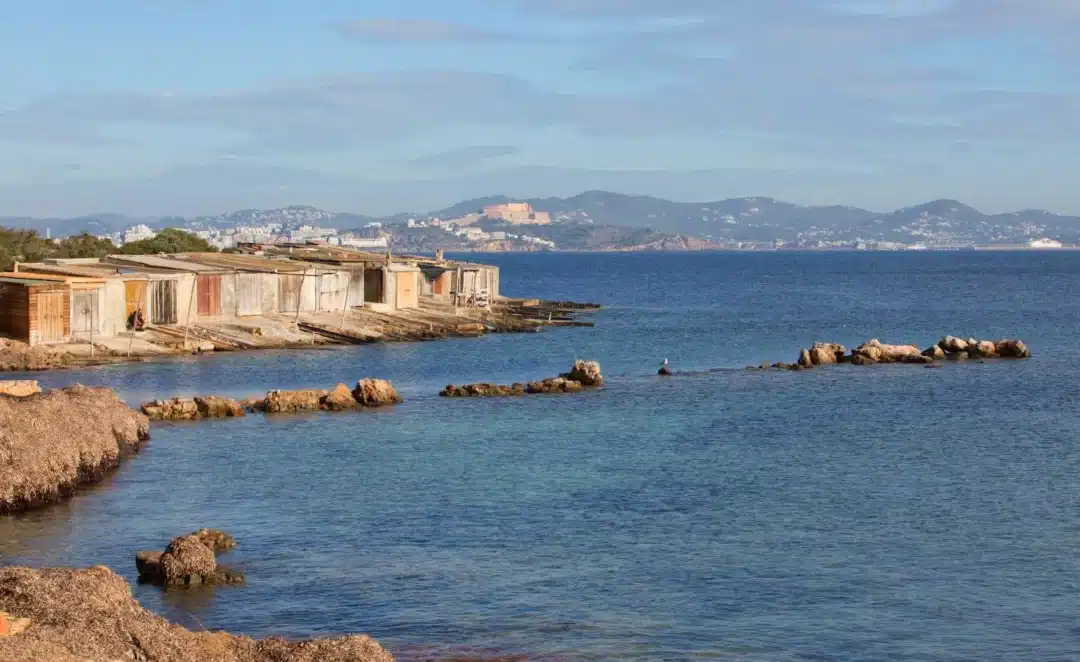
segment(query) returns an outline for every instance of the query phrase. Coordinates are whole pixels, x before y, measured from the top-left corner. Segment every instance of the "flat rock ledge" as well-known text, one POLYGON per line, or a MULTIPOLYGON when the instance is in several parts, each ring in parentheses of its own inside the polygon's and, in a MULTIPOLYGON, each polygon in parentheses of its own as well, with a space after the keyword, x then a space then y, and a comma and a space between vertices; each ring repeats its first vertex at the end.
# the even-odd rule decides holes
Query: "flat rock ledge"
POLYGON ((795 363, 764 364, 756 367, 750 365, 747 370, 787 369, 796 371, 812 369, 819 366, 842 364, 865 366, 898 363, 932 366, 939 362, 949 360, 954 361, 996 359, 1026 359, 1032 356, 1031 351, 1022 340, 1010 339, 995 341, 959 338, 954 336, 945 336, 937 343, 923 350, 912 344, 901 345, 885 344, 876 339, 872 339, 849 352, 844 346, 836 343, 816 343, 810 348, 801 350, 799 357, 795 363))
POLYGON ((511 385, 503 385, 487 383, 479 383, 463 385, 448 384, 438 395, 445 397, 513 397, 529 394, 562 393, 575 393, 601 386, 605 383, 599 365, 596 361, 576 361, 570 371, 559 376, 527 383, 515 383, 511 385))
POLYGON ((165 400, 156 400, 142 404, 141 410, 152 421, 179 421, 208 419, 232 417, 241 417, 245 415, 244 407, 237 401, 233 399, 214 396, 198 396, 192 399, 176 398, 165 400))
POLYGON ((111 389, 74 386, 21 397, 0 396, 0 515, 14 513, 52 504, 68 497, 80 486, 94 483, 118 466, 122 459, 138 452, 149 439, 149 420, 145 415, 128 407, 111 389))
POLYGON ((143 608, 132 596, 130 587, 124 579, 103 565, 86 569, 34 569, 22 567, 0 567, 0 610, 30 623, 17 635, 0 638, 0 660, 37 660, 55 662, 119 661, 194 662, 393 662, 393 656, 369 636, 361 635, 294 641, 278 638, 256 640, 223 632, 193 631, 171 623, 143 608))
POLYGON ((165 586, 201 586, 245 583, 245 578, 242 572, 217 563, 216 555, 236 547, 235 538, 220 530, 204 528, 190 534, 173 539, 163 552, 144 550, 136 553, 136 564, 140 581, 165 586))

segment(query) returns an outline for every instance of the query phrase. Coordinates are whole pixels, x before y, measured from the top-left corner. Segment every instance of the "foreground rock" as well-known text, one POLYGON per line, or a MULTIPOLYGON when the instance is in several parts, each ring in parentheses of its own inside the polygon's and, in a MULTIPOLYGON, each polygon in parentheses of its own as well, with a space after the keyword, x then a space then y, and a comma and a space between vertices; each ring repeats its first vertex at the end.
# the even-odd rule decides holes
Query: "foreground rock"
POLYGON ((192 399, 174 398, 167 400, 155 400, 142 405, 142 411, 151 421, 178 421, 233 417, 241 417, 245 415, 244 407, 236 400, 214 396, 199 396, 192 399))
POLYGON ((38 394, 42 392, 38 381, 34 380, 0 380, 0 395, 5 395, 13 397, 26 397, 32 395, 38 394))
POLYGON ((110 389, 75 386, 20 398, 0 397, 0 514, 7 514, 54 503, 68 496, 81 485, 95 482, 118 465, 123 458, 139 451, 149 438, 149 422, 146 416, 128 407, 110 389))
POLYGON ((123 578, 103 566, 88 569, 37 569, 10 567, 0 569, 0 609, 17 618, 29 618, 30 626, 20 635, 0 639, 0 661, 99 662, 126 661, 168 662, 393 662, 394 657, 373 639, 364 635, 291 642, 280 638, 257 640, 221 632, 194 632, 173 624, 143 608, 132 597, 130 588, 123 578))
POLYGON ((216 554, 236 547, 235 541, 229 534, 213 529, 201 529, 193 533, 175 538, 163 552, 141 551, 136 553, 136 566, 141 580, 165 586, 190 586, 243 583, 244 577, 242 573, 217 564, 216 554))
POLYGON ((447 385, 439 395, 443 397, 509 397, 526 395, 526 384, 518 383, 510 385, 503 385, 487 383, 477 383, 465 385, 447 385))
POLYGON ((361 407, 378 407, 400 403, 404 401, 388 380, 366 378, 357 382, 356 386, 353 392, 353 397, 361 407))

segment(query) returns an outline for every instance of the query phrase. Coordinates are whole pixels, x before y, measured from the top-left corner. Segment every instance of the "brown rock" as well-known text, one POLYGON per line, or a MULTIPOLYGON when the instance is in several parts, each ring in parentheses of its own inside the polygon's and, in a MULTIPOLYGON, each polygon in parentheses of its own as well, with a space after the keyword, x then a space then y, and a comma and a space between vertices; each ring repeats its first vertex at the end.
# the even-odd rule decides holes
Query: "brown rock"
POLYGON ((524 384, 516 383, 512 385, 504 385, 485 383, 478 383, 459 386, 451 384, 439 393, 441 397, 502 397, 519 396, 526 394, 526 388, 524 384))
POLYGON ((194 399, 173 398, 168 400, 157 400, 142 404, 142 411, 150 420, 159 421, 176 421, 195 420, 200 418, 199 410, 194 399))
POLYGON ((362 407, 376 407, 400 403, 404 401, 394 388, 390 381, 372 378, 367 378, 358 381, 353 393, 355 399, 362 407))
POLYGON ((245 415, 244 408, 240 403, 233 399, 214 396, 199 396, 193 399, 197 410, 199 418, 212 418, 241 417, 245 415))
POLYGON ((202 528, 188 535, 198 538, 203 544, 207 546, 216 553, 221 553, 235 548, 237 544, 235 538, 226 532, 217 529, 207 528, 202 528))
POLYGON ((951 354, 967 353, 968 346, 968 342, 962 339, 952 336, 945 336, 937 345, 945 352, 951 354))
POLYGON ((939 345, 935 345, 923 351, 923 356, 931 358, 933 360, 941 360, 945 358, 947 352, 939 345))
POLYGON ((1030 351, 1022 340, 1003 340, 996 343, 996 353, 1003 358, 1028 358, 1032 355, 1030 351))
POLYGON ((174 539, 169 545, 160 559, 161 578, 166 585, 183 585, 207 583, 207 579, 212 580, 217 567, 216 558, 213 550, 201 541, 199 537, 189 535, 174 539))
POLYGON ((995 342, 989 341, 980 341, 976 346, 979 356, 983 358, 993 358, 998 356, 995 342))
POLYGON ((246 411, 252 413, 265 411, 266 401, 265 397, 253 397, 251 398, 246 398, 240 402, 241 407, 246 411))
POLYGON ((194 632, 173 624, 141 607, 133 598, 128 583, 108 569, 100 566, 88 569, 38 569, 7 567, 0 569, 0 609, 18 618, 29 618, 33 625, 19 636, 0 639, 0 660, 52 662, 104 662, 109 661, 152 662, 393 662, 393 656, 370 637, 361 635, 305 641, 288 641, 280 638, 257 640, 221 632, 194 632))
POLYGON ((859 354, 878 362, 897 362, 902 360, 907 356, 916 356, 921 354, 921 351, 916 347, 912 345, 895 345, 883 344, 878 339, 873 339, 855 349, 855 353, 859 354))
POLYGON ((322 399, 330 393, 324 390, 307 389, 309 390, 287 391, 276 390, 268 392, 264 401, 263 410, 268 413, 294 413, 320 410, 322 399))
POLYGON ((902 363, 913 364, 931 364, 935 361, 933 357, 919 354, 911 355, 904 356, 901 360, 902 363))
POLYGON ((572 393, 582 391, 585 387, 579 382, 575 380, 571 380, 561 377, 555 377, 536 382, 529 383, 526 387, 526 392, 532 394, 555 393, 572 393))
POLYGON ((836 343, 823 343, 819 342, 814 344, 810 350, 810 357, 813 365, 828 365, 837 364, 845 354, 847 350, 844 346, 836 343))
POLYGON ((322 398, 321 408, 332 411, 341 411, 353 409, 357 406, 357 402, 353 396, 353 394, 344 383, 340 383, 322 398))
POLYGON ((136 552, 136 566, 141 580, 157 583, 162 583, 161 564, 161 559, 163 552, 148 550, 145 550, 136 552))
POLYGON ((569 380, 578 382, 585 387, 596 387, 601 386, 605 383, 601 373, 599 362, 591 361, 577 360, 574 364, 569 372, 559 376, 569 380))
POLYGON ((869 356, 863 353, 859 353, 852 356, 851 362, 853 365, 864 366, 874 365, 878 362, 869 356))
POLYGON ((32 395, 38 394, 42 392, 38 381, 34 380, 0 380, 0 395, 5 395, 13 397, 26 397, 32 395))
POLYGON ((149 439, 149 421, 146 416, 130 408, 109 389, 74 386, 22 398, 0 398, 0 515, 17 512, 53 503, 71 495, 79 485, 97 482, 102 476, 116 467, 122 459, 139 451, 149 439))

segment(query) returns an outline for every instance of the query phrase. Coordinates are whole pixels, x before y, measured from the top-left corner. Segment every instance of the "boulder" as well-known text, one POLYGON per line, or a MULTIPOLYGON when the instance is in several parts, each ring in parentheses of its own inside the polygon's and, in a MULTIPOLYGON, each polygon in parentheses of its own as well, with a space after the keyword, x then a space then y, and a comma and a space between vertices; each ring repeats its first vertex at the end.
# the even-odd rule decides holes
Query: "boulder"
POLYGON ((578 382, 585 387, 595 387, 602 386, 604 383, 599 363, 595 361, 576 360, 570 371, 559 376, 565 379, 578 382))
POLYGON ((897 362, 903 360, 904 357, 921 355, 921 351, 915 345, 896 345, 884 344, 875 338, 855 349, 855 353, 865 356, 879 362, 897 362))
POLYGON ((979 341, 975 346, 980 358, 993 358, 998 356, 995 342, 990 341, 979 341))
POLYGON ((321 399, 321 408, 331 411, 342 411, 352 409, 357 406, 357 402, 347 385, 343 383, 340 383, 321 399))
POLYGON ((253 413, 265 411, 266 401, 265 397, 254 397, 250 398, 247 398, 239 402, 241 406, 245 411, 253 413))
POLYGON ((837 364, 846 353, 846 348, 842 345, 835 343, 823 343, 819 342, 814 344, 809 351, 812 365, 828 365, 837 364))
POLYGON ((197 537, 192 535, 177 537, 168 546, 159 561, 161 582, 167 585, 193 585, 205 583, 212 583, 217 567, 214 551, 197 537))
POLYGON ((275 390, 268 392, 264 401, 263 410, 267 413, 294 413, 320 410, 322 399, 330 393, 324 390, 309 389, 307 390, 289 391, 275 390))
POLYGON ((194 399, 174 398, 166 400, 156 400, 142 404, 141 411, 152 421, 176 421, 195 420, 200 417, 199 410, 194 399))
POLYGON ((968 348, 968 342, 962 339, 949 335, 951 336, 946 336, 938 343, 938 347, 942 349, 945 352, 951 354, 957 354, 966 352, 968 348))
POLYGON ((583 384, 575 380, 570 380, 563 377, 555 377, 529 383, 526 387, 526 392, 531 394, 554 393, 569 393, 580 392, 585 388, 583 384))
POLYGON ((1028 358, 1032 355, 1030 351, 1022 340, 1000 340, 996 345, 996 353, 1003 358, 1028 358))
POLYGON ((809 350, 803 349, 800 353, 797 363, 799 366, 805 369, 812 368, 814 364, 809 350))
POLYGON ((237 401, 233 399, 214 396, 199 396, 193 399, 200 418, 212 418, 241 417, 245 415, 243 406, 237 401))
POLYGON ((42 392, 38 381, 34 380, 0 380, 0 395, 5 395, 13 397, 26 397, 32 395, 38 394, 42 392))
POLYGON ((141 580, 160 583, 161 573, 161 559, 163 552, 148 550, 144 550, 136 552, 136 566, 141 580))
POLYGON ((922 354, 923 356, 931 358, 933 360, 943 360, 946 355, 946 351, 939 345, 934 345, 927 349, 922 354))
POLYGON ((863 353, 852 355, 851 362, 853 365, 866 366, 877 364, 877 360, 863 353))
POLYGON ((353 396, 359 405, 365 407, 376 407, 400 403, 404 401, 389 381, 380 379, 366 378, 357 382, 356 387, 353 391, 353 396))

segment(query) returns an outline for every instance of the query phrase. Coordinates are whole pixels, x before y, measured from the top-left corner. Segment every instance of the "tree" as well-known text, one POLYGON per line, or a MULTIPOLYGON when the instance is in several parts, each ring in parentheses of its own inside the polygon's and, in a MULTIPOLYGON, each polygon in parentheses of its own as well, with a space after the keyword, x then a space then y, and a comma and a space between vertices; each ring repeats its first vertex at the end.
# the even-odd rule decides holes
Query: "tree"
POLYGON ((144 254, 199 252, 218 252, 215 248, 205 240, 200 238, 193 234, 173 228, 166 228, 152 238, 126 244, 121 247, 120 252, 124 254, 144 254))
POLYGON ((56 242, 51 257, 60 258, 101 258, 117 252, 115 245, 109 239, 96 237, 86 232, 81 234, 65 238, 56 242))
POLYGON ((52 241, 40 236, 36 231, 30 230, 11 229, 0 227, 0 270, 9 271, 13 268, 14 262, 40 261, 46 257, 52 249, 52 241))

